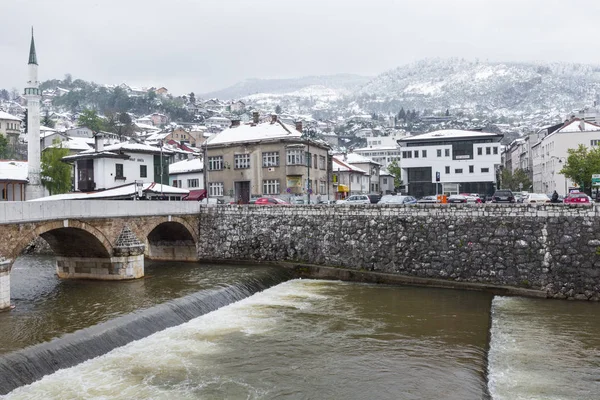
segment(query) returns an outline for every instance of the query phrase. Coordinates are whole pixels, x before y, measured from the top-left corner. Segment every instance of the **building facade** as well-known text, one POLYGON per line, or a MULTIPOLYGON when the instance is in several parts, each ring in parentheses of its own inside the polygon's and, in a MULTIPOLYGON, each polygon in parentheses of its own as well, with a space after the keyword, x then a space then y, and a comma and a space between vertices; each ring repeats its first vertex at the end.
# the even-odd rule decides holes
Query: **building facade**
POLYGON ((206 165, 205 179, 209 197, 216 197, 228 201, 247 203, 253 198, 265 196, 276 196, 285 199, 296 197, 310 198, 311 202, 315 202, 318 196, 327 197, 329 193, 329 172, 332 166, 328 156, 329 147, 324 142, 311 140, 302 137, 301 126, 293 127, 283 123, 274 116, 270 122, 235 125, 209 138, 204 145, 206 165))
POLYGON ((504 135, 499 134, 473 131, 451 130, 440 130, 421 135, 408 137, 398 140, 401 150, 401 160, 402 178, 407 194, 417 197, 439 193, 455 194, 462 193, 470 193, 491 194, 495 191, 496 169, 501 163, 500 141, 504 135))
POLYGON ((18 141, 20 133, 21 123, 21 119, 0 110, 0 135, 5 136, 8 141, 9 145, 15 145, 18 141))

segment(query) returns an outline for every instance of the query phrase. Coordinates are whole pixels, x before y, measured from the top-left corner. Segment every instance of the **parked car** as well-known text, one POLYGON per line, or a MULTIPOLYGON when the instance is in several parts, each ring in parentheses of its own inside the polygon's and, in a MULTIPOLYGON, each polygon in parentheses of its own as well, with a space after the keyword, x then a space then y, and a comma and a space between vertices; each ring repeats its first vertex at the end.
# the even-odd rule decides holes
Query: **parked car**
POLYGON ((570 193, 564 200, 565 205, 566 204, 590 204, 590 198, 584 193, 570 193))
POLYGON ((275 205, 287 205, 291 204, 281 199, 272 197, 263 197, 257 199, 254 204, 257 205, 266 205, 270 206, 275 205))
POLYGON ((501 190, 497 190, 492 197, 492 202, 495 203, 515 203, 515 196, 514 196, 512 191, 503 189, 501 190))
POLYGON ((382 204, 416 204, 417 202, 416 198, 412 196, 396 195, 385 195, 387 196, 383 196, 379 203, 382 204))
POLYGON ((528 204, 529 204, 550 203, 551 199, 545 194, 535 193, 529 193, 525 199, 524 198, 523 203, 528 204))
POLYGON ((337 204, 371 204, 371 201, 367 195, 354 195, 347 197, 347 199, 343 200, 339 200, 335 203, 337 204))
POLYGON ((460 195, 451 195, 447 198, 447 202, 450 203, 467 203, 468 199, 467 196, 462 195, 458 194, 460 195))
POLYGON ((289 203, 295 205, 301 205, 306 203, 305 199, 301 197, 293 197, 291 198, 289 203))
POLYGON ((423 197, 416 202, 418 203, 439 203, 437 196, 425 196, 423 197))
POLYGON ((481 203, 483 202, 479 194, 475 193, 463 193, 458 195, 463 196, 467 198, 467 203, 481 203))
POLYGON ((371 204, 376 204, 381 200, 382 196, 379 194, 370 194, 366 196, 368 196, 371 202, 371 204))

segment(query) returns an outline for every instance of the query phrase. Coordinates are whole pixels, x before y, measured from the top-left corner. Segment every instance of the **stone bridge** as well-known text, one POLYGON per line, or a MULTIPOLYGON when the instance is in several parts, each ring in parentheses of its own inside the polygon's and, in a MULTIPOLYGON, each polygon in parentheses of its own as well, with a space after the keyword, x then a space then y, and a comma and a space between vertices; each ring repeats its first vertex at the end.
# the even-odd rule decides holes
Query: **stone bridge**
POLYGON ((56 255, 56 268, 58 276, 62 278, 110 280, 134 279, 144 276, 144 257, 157 260, 197 261, 198 225, 199 204, 195 202, 108 201, 47 201, 43 202, 0 202, 0 310, 10 307, 10 273, 13 262, 31 242, 40 237, 48 243, 56 255))

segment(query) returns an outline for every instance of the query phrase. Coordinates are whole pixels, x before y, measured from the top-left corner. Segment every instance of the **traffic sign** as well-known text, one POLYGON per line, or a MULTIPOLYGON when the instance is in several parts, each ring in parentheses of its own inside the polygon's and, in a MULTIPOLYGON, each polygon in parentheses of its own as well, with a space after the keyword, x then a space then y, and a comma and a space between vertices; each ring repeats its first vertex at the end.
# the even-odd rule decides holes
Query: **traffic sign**
POLYGON ((600 186, 600 174, 593 174, 592 177, 592 186, 600 186))

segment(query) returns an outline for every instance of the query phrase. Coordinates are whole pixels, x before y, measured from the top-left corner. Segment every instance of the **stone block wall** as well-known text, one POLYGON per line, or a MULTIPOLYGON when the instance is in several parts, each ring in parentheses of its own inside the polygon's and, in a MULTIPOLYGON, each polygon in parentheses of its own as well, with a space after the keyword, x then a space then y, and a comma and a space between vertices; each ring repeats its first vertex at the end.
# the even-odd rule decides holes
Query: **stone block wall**
POLYGON ((291 261, 401 274, 418 277, 522 287, 546 291, 549 297, 600 300, 600 213, 593 207, 567 207, 560 205, 521 206, 504 205, 324 206, 291 207, 229 206, 201 209, 199 227, 201 239, 198 246, 199 259, 266 261, 291 261))

